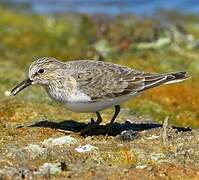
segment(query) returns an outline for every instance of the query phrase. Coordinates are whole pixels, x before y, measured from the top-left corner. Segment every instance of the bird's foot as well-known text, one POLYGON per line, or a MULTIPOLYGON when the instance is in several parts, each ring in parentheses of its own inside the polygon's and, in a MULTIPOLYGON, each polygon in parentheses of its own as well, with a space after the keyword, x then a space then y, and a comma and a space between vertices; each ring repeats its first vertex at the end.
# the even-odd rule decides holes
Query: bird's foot
POLYGON ((92 117, 91 120, 88 124, 88 126, 91 126, 97 124, 97 123, 92 117))
POLYGON ((96 128, 99 124, 92 118, 91 117, 91 121, 92 122, 88 123, 88 126, 82 130, 80 131, 80 135, 83 136, 84 136, 89 133, 89 131, 96 128))

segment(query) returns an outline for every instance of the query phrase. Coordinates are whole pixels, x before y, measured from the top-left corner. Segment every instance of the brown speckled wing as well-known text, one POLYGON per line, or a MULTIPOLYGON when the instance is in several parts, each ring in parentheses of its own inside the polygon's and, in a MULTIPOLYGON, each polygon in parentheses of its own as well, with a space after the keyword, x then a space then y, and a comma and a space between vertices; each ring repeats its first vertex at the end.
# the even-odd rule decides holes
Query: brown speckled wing
POLYGON ((98 101, 102 100, 121 96, 126 95, 135 94, 144 90, 163 84, 176 78, 171 74, 158 74, 148 73, 128 68, 123 66, 112 64, 96 61, 78 61, 72 64, 74 70, 75 65, 76 70, 73 74, 73 76, 77 82, 77 85, 80 91, 91 97, 92 101, 98 101))
POLYGON ((138 91, 143 89, 144 87, 144 81, 143 72, 136 71, 132 69, 121 66, 111 64, 107 63, 103 63, 94 61, 80 61, 73 64, 74 65, 75 65, 77 71, 73 73, 73 76, 77 82, 78 87, 80 91, 91 97, 92 101, 99 101, 104 99, 116 97, 129 94, 134 94, 138 91))

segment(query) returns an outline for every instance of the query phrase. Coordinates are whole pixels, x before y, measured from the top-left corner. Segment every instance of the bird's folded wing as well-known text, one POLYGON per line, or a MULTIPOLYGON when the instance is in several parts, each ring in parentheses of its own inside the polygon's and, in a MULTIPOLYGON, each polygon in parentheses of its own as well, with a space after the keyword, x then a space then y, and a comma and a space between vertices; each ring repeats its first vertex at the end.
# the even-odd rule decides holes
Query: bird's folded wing
POLYGON ((89 67, 89 65, 83 69, 78 70, 78 72, 74 73, 73 77, 75 78, 79 90, 89 96, 90 96, 92 101, 100 101, 100 100, 112 98, 130 94, 136 94, 136 93, 163 83, 166 78, 166 76, 162 74, 162 75, 147 73, 128 68, 121 66, 117 66, 110 64, 96 64, 95 66, 89 67))

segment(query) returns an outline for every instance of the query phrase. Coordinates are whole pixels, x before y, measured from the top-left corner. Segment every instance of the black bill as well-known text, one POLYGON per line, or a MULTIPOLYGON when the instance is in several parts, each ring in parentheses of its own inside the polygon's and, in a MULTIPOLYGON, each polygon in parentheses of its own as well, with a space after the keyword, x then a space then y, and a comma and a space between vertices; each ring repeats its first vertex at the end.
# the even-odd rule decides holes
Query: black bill
POLYGON ((20 91, 29 86, 33 83, 32 82, 29 78, 27 79, 26 79, 17 85, 11 92, 12 95, 15 95, 19 93, 20 91))

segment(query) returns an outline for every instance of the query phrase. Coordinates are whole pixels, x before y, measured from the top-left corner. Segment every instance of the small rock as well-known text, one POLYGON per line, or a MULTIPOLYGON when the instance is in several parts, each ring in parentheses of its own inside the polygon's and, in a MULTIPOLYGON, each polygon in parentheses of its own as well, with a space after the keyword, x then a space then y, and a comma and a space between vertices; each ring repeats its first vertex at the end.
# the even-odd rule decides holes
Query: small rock
POLYGON ((65 145, 69 146, 77 143, 77 140, 74 138, 70 136, 64 136, 56 138, 51 138, 44 140, 42 144, 44 147, 48 147, 61 145, 65 145))
POLYGON ((146 137, 146 139, 150 140, 157 139, 160 137, 157 135, 153 135, 149 137, 146 137))
POLYGON ((124 141, 131 141, 135 139, 136 139, 137 135, 133 130, 124 130, 126 131, 122 131, 118 137, 120 137, 118 138, 124 141))
POLYGON ((32 158, 34 158, 38 156, 41 156, 46 153, 46 148, 43 148, 36 144, 31 144, 24 148, 24 150, 28 152, 30 153, 28 154, 30 154, 32 158))
POLYGON ((62 169, 61 168, 61 164, 59 163, 44 163, 41 167, 40 165, 38 172, 35 173, 38 174, 46 174, 51 173, 49 174, 53 175, 61 173, 62 169))
POLYGON ((136 169, 143 169, 147 167, 146 165, 140 165, 136 166, 136 169))
POLYGON ((79 146, 78 148, 75 148, 76 151, 80 153, 88 152, 92 150, 92 149, 96 149, 96 147, 89 144, 87 144, 83 146, 79 146))

